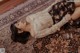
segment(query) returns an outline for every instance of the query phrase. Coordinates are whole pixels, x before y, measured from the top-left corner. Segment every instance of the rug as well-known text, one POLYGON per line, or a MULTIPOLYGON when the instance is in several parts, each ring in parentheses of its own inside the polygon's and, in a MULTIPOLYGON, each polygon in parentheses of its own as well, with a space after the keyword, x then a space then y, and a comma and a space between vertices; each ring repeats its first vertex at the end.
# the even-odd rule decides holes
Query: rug
POLYGON ((80 53, 80 28, 74 29, 76 28, 71 28, 67 30, 61 30, 61 31, 56 33, 43 38, 39 39, 36 40, 33 45, 34 49, 33 52, 36 53, 80 53))
POLYGON ((38 12, 44 9, 50 5, 52 3, 56 1, 54 0, 29 0, 19 5, 12 9, 11 9, 8 11, 0 15, 0 48, 5 48, 5 53, 80 53, 80 28, 75 28, 77 27, 70 26, 70 28, 66 29, 61 28, 61 31, 59 31, 54 34, 52 34, 46 37, 39 39, 37 39, 30 37, 28 42, 26 44, 22 44, 18 42, 16 42, 16 43, 11 40, 11 34, 10 27, 11 23, 16 22, 14 21, 18 21, 22 19, 25 19, 26 16, 30 14, 38 12))

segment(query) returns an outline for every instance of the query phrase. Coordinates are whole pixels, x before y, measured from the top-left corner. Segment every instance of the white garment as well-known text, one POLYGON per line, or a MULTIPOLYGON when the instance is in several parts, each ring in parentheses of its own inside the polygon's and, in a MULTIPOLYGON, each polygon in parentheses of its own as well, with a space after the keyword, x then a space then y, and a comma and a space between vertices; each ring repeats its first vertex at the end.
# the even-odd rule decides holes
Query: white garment
POLYGON ((32 27, 31 28, 31 33, 30 31, 31 35, 32 36, 36 38, 41 38, 53 33, 54 33, 59 29, 70 20, 71 20, 70 15, 71 14, 68 14, 58 23, 54 25, 53 26, 53 21, 50 15, 46 12, 45 12, 41 11, 43 12, 38 12, 38 13, 27 16, 26 21, 30 23, 32 27))
POLYGON ((33 28, 32 33, 34 31, 37 35, 38 31, 39 31, 52 26, 53 25, 53 21, 51 15, 47 12, 42 11, 34 14, 32 14, 26 17, 26 21, 30 23, 33 28))

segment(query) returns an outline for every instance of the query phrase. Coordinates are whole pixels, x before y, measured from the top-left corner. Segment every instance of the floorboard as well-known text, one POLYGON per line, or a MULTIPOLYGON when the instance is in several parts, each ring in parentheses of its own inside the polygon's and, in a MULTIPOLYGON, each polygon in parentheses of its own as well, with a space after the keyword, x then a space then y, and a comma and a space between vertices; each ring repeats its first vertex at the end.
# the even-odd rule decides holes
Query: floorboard
POLYGON ((0 14, 5 12, 9 10, 22 3, 26 1, 27 0, 4 0, 0 2, 0 14))

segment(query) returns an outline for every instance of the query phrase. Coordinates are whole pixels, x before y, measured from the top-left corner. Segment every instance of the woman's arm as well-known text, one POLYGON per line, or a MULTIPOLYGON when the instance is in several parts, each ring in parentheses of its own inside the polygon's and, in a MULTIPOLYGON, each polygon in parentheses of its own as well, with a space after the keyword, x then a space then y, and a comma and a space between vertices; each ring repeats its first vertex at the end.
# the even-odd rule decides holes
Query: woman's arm
POLYGON ((50 34, 54 33, 59 29, 71 19, 70 15, 68 13, 60 22, 56 24, 49 28, 39 31, 34 37, 37 38, 42 38, 50 34))

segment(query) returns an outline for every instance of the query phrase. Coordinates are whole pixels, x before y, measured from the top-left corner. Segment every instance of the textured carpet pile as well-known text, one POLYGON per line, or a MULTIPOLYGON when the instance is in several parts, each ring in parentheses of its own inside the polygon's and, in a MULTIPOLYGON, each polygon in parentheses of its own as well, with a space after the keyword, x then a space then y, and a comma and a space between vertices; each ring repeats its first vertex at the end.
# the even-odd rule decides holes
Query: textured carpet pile
POLYGON ((57 32, 54 34, 52 34, 46 37, 39 39, 37 39, 30 37, 28 42, 26 44, 22 44, 17 42, 16 43, 11 40, 11 37, 10 24, 18 20, 25 19, 26 16, 32 13, 34 13, 46 8, 48 6, 55 1, 53 0, 27 0, 27 1, 21 4, 21 5, 16 6, 14 7, 16 8, 12 9, 11 10, 6 12, 1 15, 0 16, 0 48, 5 48, 6 52, 7 53, 80 53, 80 28, 71 27, 68 29, 67 30, 61 29, 61 31, 57 32))

